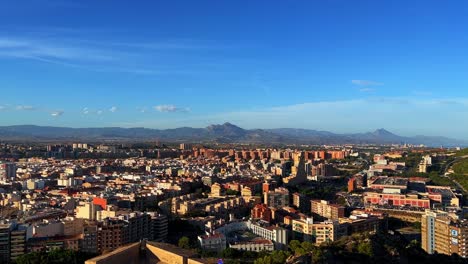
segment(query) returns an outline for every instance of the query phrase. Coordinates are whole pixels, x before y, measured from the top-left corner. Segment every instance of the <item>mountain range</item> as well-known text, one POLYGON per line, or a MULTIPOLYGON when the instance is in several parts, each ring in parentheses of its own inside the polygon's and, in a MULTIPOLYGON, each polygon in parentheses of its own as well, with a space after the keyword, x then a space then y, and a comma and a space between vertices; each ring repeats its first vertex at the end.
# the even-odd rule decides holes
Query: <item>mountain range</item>
POLYGON ((394 143, 423 144, 429 146, 468 146, 467 141, 443 137, 423 136, 405 137, 394 134, 384 129, 379 129, 373 132, 349 134, 339 134, 330 132, 307 129, 284 128, 270 129, 244 129, 230 123, 226 123, 219 125, 211 125, 205 128, 182 127, 173 129, 128 128, 115 127, 93 128, 76 128, 26 125, 8 126, 0 126, 0 140, 52 141, 57 140, 86 140, 90 141, 109 140, 160 140, 190 142, 246 143, 267 143, 290 144, 390 144, 394 143))

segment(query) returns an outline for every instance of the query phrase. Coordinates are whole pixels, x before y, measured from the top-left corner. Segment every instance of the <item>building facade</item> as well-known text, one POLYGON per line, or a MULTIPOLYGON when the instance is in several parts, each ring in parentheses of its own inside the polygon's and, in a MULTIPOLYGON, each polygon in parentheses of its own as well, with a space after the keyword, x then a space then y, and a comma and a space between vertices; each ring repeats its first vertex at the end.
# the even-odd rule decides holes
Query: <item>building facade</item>
POLYGON ((345 207, 337 204, 331 204, 330 202, 323 200, 312 200, 311 203, 311 212, 326 218, 329 219, 336 220, 345 216, 345 207))

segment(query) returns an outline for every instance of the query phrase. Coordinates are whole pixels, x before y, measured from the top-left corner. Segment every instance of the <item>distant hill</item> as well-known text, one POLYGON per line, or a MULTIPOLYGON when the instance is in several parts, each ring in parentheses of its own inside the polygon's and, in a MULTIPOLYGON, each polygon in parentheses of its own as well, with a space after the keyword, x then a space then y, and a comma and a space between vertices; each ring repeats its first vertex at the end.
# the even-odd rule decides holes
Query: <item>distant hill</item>
POLYGON ((330 132, 305 129, 286 128, 270 129, 244 129, 229 123, 211 125, 205 128, 199 128, 183 127, 171 129, 127 128, 114 127, 94 128, 76 128, 24 125, 0 127, 0 140, 29 140, 34 141, 49 140, 158 140, 204 142, 237 143, 262 143, 303 144, 386 144, 397 143, 422 144, 430 146, 467 146, 468 142, 444 137, 433 137, 425 136, 405 137, 394 134, 384 129, 379 129, 373 132, 353 134, 338 134, 330 132))

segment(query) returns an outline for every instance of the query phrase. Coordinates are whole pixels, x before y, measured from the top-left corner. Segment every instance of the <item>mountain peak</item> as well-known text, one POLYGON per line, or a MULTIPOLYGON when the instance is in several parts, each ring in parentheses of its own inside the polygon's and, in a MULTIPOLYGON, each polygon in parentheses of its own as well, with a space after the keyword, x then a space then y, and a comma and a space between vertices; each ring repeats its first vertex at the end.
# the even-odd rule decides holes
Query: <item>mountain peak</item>
POLYGON ((214 124, 209 126, 206 128, 209 132, 217 135, 218 136, 233 136, 237 137, 242 136, 246 134, 246 130, 243 129, 228 122, 225 123, 221 125, 219 124, 214 124))
POLYGON ((222 123, 222 126, 231 127, 239 127, 231 123, 227 122, 226 121, 223 125, 222 123))
POLYGON ((376 135, 386 136, 390 135, 394 135, 394 134, 383 128, 381 128, 376 130, 372 133, 376 135))
POLYGON ((227 122, 226 122, 222 124, 212 124, 207 127, 207 129, 243 129, 231 123, 227 122))

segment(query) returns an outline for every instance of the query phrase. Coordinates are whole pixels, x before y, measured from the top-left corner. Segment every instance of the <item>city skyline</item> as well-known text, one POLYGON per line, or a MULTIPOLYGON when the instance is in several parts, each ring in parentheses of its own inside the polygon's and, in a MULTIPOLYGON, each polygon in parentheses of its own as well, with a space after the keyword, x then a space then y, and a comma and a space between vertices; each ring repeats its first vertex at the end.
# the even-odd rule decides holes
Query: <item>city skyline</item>
POLYGON ((311 3, 305 2, 283 5, 260 1, 253 3, 199 1, 195 3, 172 0, 170 4, 145 2, 138 5, 122 1, 102 1, 88 5, 63 1, 31 1, 26 5, 13 1, 5 1, 0 7, 0 68, 2 72, 0 106, 0 126, 29 124, 68 127, 126 127, 173 128, 185 126, 199 127, 230 122, 247 129, 289 127, 332 131, 338 133, 366 132, 381 128, 406 136, 416 135, 439 136, 466 139, 467 126, 462 121, 468 118, 468 93, 464 76, 467 66, 463 59, 467 54, 465 47, 468 41, 464 36, 467 4, 460 1, 450 7, 435 1, 380 1, 311 3))

